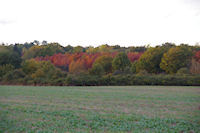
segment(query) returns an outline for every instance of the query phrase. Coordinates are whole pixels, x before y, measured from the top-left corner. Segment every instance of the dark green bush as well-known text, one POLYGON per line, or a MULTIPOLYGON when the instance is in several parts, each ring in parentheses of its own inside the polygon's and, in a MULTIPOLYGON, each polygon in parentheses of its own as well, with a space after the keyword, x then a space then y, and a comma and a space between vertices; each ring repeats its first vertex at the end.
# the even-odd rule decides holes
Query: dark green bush
POLYGON ((65 86, 63 85, 72 86, 106 86, 110 85, 115 86, 138 85, 160 85, 171 86, 173 85, 178 86, 182 85, 183 86, 199 86, 200 84, 200 75, 166 75, 162 74, 158 75, 140 75, 136 74, 132 75, 128 74, 122 74, 114 75, 110 74, 102 76, 92 75, 86 74, 74 75, 70 74, 66 76, 67 75, 60 75, 55 73, 56 76, 54 77, 49 78, 43 77, 32 78, 31 76, 27 75, 25 75, 23 71, 21 69, 17 69, 5 75, 1 80, 1 84, 14 84, 35 85, 46 85, 65 86))

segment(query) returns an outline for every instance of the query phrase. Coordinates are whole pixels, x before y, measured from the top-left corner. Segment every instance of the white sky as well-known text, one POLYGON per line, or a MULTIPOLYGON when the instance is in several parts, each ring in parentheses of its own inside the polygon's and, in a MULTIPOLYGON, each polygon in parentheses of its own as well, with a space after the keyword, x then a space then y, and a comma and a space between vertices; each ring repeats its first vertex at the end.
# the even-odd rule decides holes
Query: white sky
POLYGON ((65 46, 69 44, 74 46, 78 45, 87 46, 91 45, 96 46, 103 44, 108 44, 113 45, 118 44, 122 46, 141 45, 151 44, 153 46, 167 42, 173 42, 177 44, 184 43, 188 43, 192 45, 200 41, 200 0, 0 0, 0 42, 9 43, 20 43, 29 42, 35 40, 40 40, 38 41, 46 40, 49 42, 58 42, 65 46))

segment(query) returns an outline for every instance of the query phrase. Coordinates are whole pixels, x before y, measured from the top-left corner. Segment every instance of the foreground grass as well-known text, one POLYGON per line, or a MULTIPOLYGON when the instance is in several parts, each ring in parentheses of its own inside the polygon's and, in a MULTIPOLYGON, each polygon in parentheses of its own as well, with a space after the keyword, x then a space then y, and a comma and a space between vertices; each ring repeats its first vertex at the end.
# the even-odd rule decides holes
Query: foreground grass
POLYGON ((200 132, 200 87, 163 87, 159 86, 155 87, 151 86, 113 87, 46 87, 12 86, 0 86, 0 132, 200 132))

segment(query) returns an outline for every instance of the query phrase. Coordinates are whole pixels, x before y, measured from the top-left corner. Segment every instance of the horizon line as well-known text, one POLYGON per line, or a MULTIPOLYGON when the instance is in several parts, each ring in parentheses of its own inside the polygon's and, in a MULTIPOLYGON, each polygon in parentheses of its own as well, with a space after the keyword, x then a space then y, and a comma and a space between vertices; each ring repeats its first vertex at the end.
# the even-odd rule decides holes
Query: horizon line
POLYGON ((32 41, 25 41, 21 42, 23 41, 20 42, 20 41, 12 43, 13 42, 8 43, 10 42, 0 42, 0 45, 10 45, 21 44, 30 43, 34 43, 34 41, 38 41, 39 42, 39 46, 43 45, 42 42, 45 41, 48 43, 46 44, 53 43, 57 43, 62 46, 64 47, 69 46, 78 47, 76 46, 87 47, 98 47, 104 45, 114 46, 127 47, 149 47, 147 46, 153 47, 160 46, 167 43, 173 44, 177 46, 182 45, 180 44, 185 44, 191 46, 198 46, 200 45, 200 41, 197 41, 194 43, 193 44, 185 42, 177 43, 170 41, 163 42, 158 44, 154 44, 154 46, 152 43, 140 44, 134 45, 136 44, 126 43, 126 44, 130 44, 126 46, 125 44, 116 43, 115 44, 111 43, 110 44, 105 42, 106 43, 102 43, 98 44, 97 43, 92 45, 82 45, 86 43, 83 42, 81 46, 81 44, 73 44, 56 41, 50 41, 42 40, 43 41, 34 40, 32 41))

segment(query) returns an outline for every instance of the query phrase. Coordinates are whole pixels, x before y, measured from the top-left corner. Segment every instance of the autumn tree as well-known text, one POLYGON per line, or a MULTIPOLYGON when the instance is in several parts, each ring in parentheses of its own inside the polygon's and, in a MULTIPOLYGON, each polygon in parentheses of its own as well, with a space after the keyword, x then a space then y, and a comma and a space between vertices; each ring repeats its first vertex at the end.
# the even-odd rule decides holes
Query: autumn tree
POLYGON ((55 65, 57 67, 62 68, 62 70, 67 71, 68 71, 68 68, 72 61, 76 62, 78 60, 82 62, 87 70, 91 68, 92 68, 92 66, 96 59, 102 56, 109 56, 107 57, 111 58, 115 57, 117 53, 116 52, 110 53, 86 53, 80 52, 82 53, 70 53, 60 54, 62 53, 55 54, 52 56, 38 57, 34 58, 38 61, 51 61, 51 63, 55 65))
POLYGON ((84 63, 83 60, 79 60, 75 61, 72 61, 69 66, 69 72, 71 73, 78 74, 86 72, 86 68, 84 63))
POLYGON ((130 61, 133 62, 137 61, 139 59, 143 53, 141 51, 140 53, 136 52, 129 52, 127 55, 130 61))

